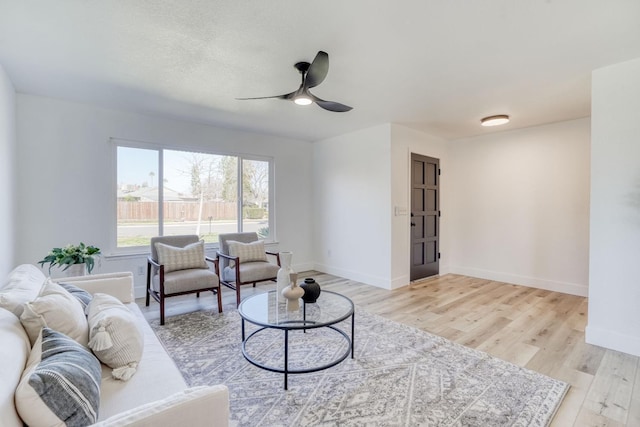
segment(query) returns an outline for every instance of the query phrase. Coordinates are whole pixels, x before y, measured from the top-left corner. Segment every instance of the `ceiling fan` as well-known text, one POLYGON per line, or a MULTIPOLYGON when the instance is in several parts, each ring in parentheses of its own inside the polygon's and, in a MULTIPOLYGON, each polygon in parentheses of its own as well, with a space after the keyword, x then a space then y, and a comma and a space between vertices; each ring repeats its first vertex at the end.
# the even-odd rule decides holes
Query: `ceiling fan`
POLYGON ((329 58, 327 53, 323 51, 319 51, 311 64, 307 62, 297 62, 294 66, 301 74, 302 81, 300 86, 296 91, 283 95, 249 98, 235 98, 239 100, 270 99, 280 99, 293 101, 299 105, 308 105, 315 102, 318 106, 329 111, 336 112, 346 112, 352 110, 352 107, 336 102, 323 100, 310 93, 308 89, 318 86, 324 80, 328 73, 329 63, 329 58))

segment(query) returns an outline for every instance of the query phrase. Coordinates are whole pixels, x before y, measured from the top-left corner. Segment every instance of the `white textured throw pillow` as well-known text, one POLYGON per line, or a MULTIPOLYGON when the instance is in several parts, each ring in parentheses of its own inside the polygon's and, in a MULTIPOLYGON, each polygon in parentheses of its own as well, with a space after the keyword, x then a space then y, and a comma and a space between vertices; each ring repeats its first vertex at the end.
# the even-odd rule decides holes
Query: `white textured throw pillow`
POLYGON ((264 241, 260 240, 249 243, 244 243, 231 240, 227 242, 229 249, 229 255, 233 257, 238 257, 240 262, 267 261, 265 250, 264 241))
POLYGON ((87 320, 80 302, 62 287, 48 279, 45 283, 38 297, 33 301, 24 304, 20 320, 29 337, 31 344, 34 344, 42 328, 47 327, 66 335, 84 346, 88 344, 88 327, 87 320))
POLYGON ((90 337, 89 346, 101 362, 113 369, 112 377, 119 380, 127 381, 135 374, 138 364, 142 357, 144 343, 143 334, 138 324, 135 315, 121 302, 116 298, 110 295, 100 293, 96 293, 88 306, 88 319, 90 330, 90 337))
POLYGON ((205 260, 204 241, 200 241, 187 245, 183 248, 167 245, 159 242, 155 243, 158 259, 158 263, 164 266, 165 273, 173 271, 196 268, 209 268, 205 260))

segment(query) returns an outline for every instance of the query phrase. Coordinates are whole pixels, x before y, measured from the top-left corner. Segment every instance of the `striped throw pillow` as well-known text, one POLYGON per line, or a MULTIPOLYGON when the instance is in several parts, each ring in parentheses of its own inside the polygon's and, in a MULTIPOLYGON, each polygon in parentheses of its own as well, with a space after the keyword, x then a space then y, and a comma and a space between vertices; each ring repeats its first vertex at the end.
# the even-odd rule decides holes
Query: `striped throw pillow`
POLYGON ((158 256, 158 263, 164 266, 165 273, 180 270, 198 268, 209 268, 205 261, 204 240, 187 245, 183 248, 167 245, 159 242, 155 243, 158 256))
POLYGON ((100 398, 101 364, 92 353, 74 340, 61 333, 45 327, 39 336, 32 350, 20 383, 16 389, 15 400, 18 412, 23 421, 30 426, 86 426, 95 423, 98 417, 100 398))

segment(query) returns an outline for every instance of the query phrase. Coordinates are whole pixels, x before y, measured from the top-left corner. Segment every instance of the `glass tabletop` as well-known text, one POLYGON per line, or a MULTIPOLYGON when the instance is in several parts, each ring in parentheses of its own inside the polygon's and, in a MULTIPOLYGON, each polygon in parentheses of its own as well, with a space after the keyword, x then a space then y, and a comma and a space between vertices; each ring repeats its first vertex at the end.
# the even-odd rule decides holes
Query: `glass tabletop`
POLYGON ((274 291, 251 296, 243 300, 238 308, 239 313, 242 318, 254 324, 267 327, 281 329, 307 329, 335 324, 351 316, 354 311, 354 305, 350 299, 338 293, 323 290, 315 303, 305 303, 300 299, 300 308, 295 311, 288 311, 286 307, 285 298, 274 291))

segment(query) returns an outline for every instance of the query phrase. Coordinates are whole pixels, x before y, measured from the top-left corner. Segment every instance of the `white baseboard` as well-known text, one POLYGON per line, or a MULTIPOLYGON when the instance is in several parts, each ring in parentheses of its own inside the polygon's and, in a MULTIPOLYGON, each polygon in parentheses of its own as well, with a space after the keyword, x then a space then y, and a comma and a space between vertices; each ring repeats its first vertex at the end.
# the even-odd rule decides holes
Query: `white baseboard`
POLYGON ((404 275, 402 276, 401 276, 391 280, 391 289, 397 289, 408 285, 410 281, 410 277, 408 275, 404 275))
POLYGON ((312 262, 306 262, 304 263, 294 264, 293 263, 292 268, 295 272, 300 273, 312 270, 314 270, 315 264, 312 262))
POLYGON ((381 288, 391 290, 391 281, 387 278, 363 274, 359 272, 343 269, 331 267, 323 264, 315 264, 315 270, 325 273, 356 281, 381 288))
POLYGON ((618 332, 600 328, 594 327, 587 325, 585 332, 585 339, 587 343, 637 356, 640 356, 640 337, 622 334, 618 332))
POLYGON ((574 295, 588 297, 588 285, 570 283, 517 275, 513 274, 480 269, 455 266, 451 266, 450 271, 451 273, 514 284, 558 292, 574 295))

